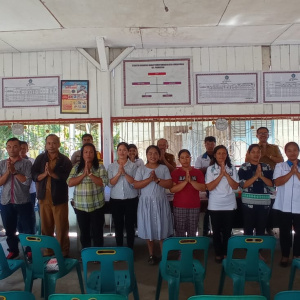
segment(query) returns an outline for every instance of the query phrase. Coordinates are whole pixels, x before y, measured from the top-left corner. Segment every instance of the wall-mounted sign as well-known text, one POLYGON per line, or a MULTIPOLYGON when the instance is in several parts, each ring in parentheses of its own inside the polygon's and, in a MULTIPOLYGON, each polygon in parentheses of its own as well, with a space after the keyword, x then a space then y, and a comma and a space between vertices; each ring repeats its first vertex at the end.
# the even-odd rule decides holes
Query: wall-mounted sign
POLYGON ((124 106, 138 106, 145 105, 149 106, 154 105, 176 105, 191 104, 191 89, 190 66, 190 61, 189 57, 184 59, 165 59, 143 60, 127 60, 123 61, 123 65, 124 101, 124 106))
POLYGON ((300 102, 300 72, 263 72, 263 102, 300 102))
POLYGON ((2 78, 2 101, 3 107, 23 107, 46 106, 55 106, 59 105, 59 76, 49 76, 43 77, 2 78))
POLYGON ((216 73, 206 74, 196 73, 196 98, 197 104, 204 104, 227 103, 239 103, 258 102, 258 73, 216 73))
POLYGON ((89 106, 88 105, 89 97, 88 99, 89 87, 89 80, 61 80, 61 113, 70 113, 87 114, 89 106))

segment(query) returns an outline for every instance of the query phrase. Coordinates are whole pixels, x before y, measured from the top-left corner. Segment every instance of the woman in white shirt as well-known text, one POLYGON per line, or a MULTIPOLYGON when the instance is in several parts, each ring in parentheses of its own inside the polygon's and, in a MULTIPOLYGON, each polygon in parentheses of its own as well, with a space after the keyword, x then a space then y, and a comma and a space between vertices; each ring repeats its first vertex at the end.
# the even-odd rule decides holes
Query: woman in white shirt
POLYGON ((211 166, 208 167, 206 174, 206 185, 209 192, 208 208, 211 218, 213 233, 213 241, 215 252, 215 261, 218 263, 222 262, 223 258, 227 255, 227 249, 228 239, 230 238, 233 224, 234 212, 236 208, 236 199, 234 190, 238 189, 239 181, 236 169, 231 163, 227 148, 222 145, 218 145, 214 150, 213 158, 211 161, 211 166))
POLYGON ((290 251, 292 244, 292 235, 291 231, 293 226, 294 231, 293 256, 299 258, 300 256, 300 203, 299 199, 300 191, 300 163, 298 158, 299 154, 299 145, 294 142, 290 142, 285 145, 285 151, 288 161, 276 164, 273 177, 275 184, 277 187, 277 192, 275 202, 273 208, 279 211, 279 217, 280 241, 282 256, 280 264, 283 267, 287 267, 289 259, 290 251))

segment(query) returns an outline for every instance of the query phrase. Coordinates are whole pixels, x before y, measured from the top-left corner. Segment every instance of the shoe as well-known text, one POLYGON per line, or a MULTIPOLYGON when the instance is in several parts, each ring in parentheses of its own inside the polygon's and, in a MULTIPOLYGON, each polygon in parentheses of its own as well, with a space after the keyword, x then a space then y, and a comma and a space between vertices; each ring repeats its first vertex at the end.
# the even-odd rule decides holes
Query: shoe
POLYGON ((18 257, 19 255, 19 253, 13 252, 9 252, 7 256, 5 257, 8 259, 13 259, 18 257))
POLYGON ((274 236, 274 232, 272 228, 268 228, 266 229, 267 235, 272 236, 274 236))
POLYGON ((222 263, 223 259, 224 258, 220 256, 216 256, 215 258, 215 262, 219 264, 222 263))
POLYGON ((27 252, 27 256, 28 260, 32 260, 32 252, 27 252))
POLYGON ((286 268, 288 265, 288 261, 289 261, 288 257, 282 257, 280 262, 280 266, 284 268, 286 268))
POLYGON ((156 261, 154 256, 152 255, 150 256, 149 256, 148 260, 148 264, 151 265, 155 265, 156 261))

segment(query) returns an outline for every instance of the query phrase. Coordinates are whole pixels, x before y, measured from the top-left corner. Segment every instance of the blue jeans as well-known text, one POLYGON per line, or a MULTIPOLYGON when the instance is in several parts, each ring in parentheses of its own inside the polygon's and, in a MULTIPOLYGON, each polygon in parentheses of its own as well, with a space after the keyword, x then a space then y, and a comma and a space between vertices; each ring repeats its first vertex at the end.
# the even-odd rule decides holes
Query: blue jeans
POLYGON ((12 204, 10 203, 6 205, 1 205, 1 215, 7 238, 6 239, 10 252, 19 253, 18 244, 18 238, 16 235, 18 218, 21 225, 22 231, 19 232, 22 233, 33 234, 36 232, 32 232, 33 228, 33 221, 32 217, 33 211, 33 207, 31 202, 23 204, 12 204))

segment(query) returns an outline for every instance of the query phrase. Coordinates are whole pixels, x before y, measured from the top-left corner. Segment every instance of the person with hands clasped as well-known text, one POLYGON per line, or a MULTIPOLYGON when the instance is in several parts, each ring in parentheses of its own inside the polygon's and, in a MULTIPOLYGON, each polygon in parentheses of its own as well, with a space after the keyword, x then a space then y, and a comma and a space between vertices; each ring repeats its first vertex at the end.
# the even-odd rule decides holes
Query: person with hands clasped
POLYGON ((97 153, 94 145, 90 143, 87 143, 82 146, 80 153, 80 162, 73 167, 67 180, 69 187, 75 186, 73 199, 76 216, 80 231, 80 239, 82 248, 92 247, 92 241, 94 247, 103 247, 104 208, 105 204, 104 193, 104 188, 108 181, 107 173, 103 165, 100 165, 97 157, 97 153))
MULTIPOLYGON (((3 188, 1 198, 1 215, 6 234, 6 239, 8 246, 8 252, 7 259, 14 259, 19 255, 18 238, 16 234, 17 228, 17 222, 19 218, 20 227, 19 231, 22 233, 34 234, 33 228, 34 226, 32 216, 34 212, 30 199, 29 189, 32 181, 31 174, 31 162, 20 157, 21 144, 17 138, 10 138, 6 143, 6 148, 9 158, 0 161, 0 184, 3 188)), ((29 258, 29 254, 27 251, 27 255, 29 258)))
MULTIPOLYGON (((45 153, 38 155, 32 167, 32 178, 37 184, 37 197, 39 200, 41 223, 41 230, 43 235, 54 236, 54 232, 56 233, 56 237, 61 247, 62 251, 64 257, 68 257, 70 245, 69 234, 68 207, 68 186, 66 181, 72 168, 72 164, 69 158, 59 152, 60 145, 60 140, 58 136, 54 134, 49 134, 46 138, 45 153)), ((54 253, 49 249, 44 251, 44 256, 50 256, 54 253)))
POLYGON ((299 154, 299 145, 294 142, 290 142, 285 145, 284 151, 288 159, 286 162, 278 163, 275 167, 273 178, 277 188, 277 192, 273 209, 278 210, 280 237, 280 242, 282 257, 280 263, 281 267, 287 267, 289 261, 290 249, 293 245, 293 254, 294 258, 300 258, 300 203, 299 199, 300 191, 300 163, 298 158, 299 154), (292 243, 292 227, 294 231, 294 239, 292 243))
POLYGON ((273 171, 269 164, 260 163, 261 151, 259 144, 253 144, 249 146, 247 153, 249 161, 241 165, 241 166, 238 172, 240 182, 240 186, 243 190, 242 195, 242 208, 244 224, 244 235, 253 235, 253 231, 255 228, 255 235, 264 235, 265 233, 271 200, 270 195, 271 192, 269 188, 273 186, 273 171))
POLYGON ((234 212, 237 206, 236 202, 235 191, 239 185, 239 181, 236 169, 231 163, 227 148, 223 145, 220 145, 214 148, 214 155, 211 161, 211 164, 208 168, 206 174, 206 185, 209 192, 208 210, 209 210, 211 218, 213 233, 213 243, 215 251, 215 262, 220 263, 227 254, 227 249, 228 239, 230 238, 233 224, 234 212))
POLYGON ((171 174, 173 182, 173 187, 169 190, 176 195, 174 195, 173 205, 174 223, 175 235, 179 237, 190 236, 196 236, 200 213, 200 202, 199 191, 206 191, 203 172, 192 167, 191 164, 191 155, 189 151, 185 149, 181 149, 178 154, 178 157, 181 167, 173 171, 171 174))
POLYGON ((137 168, 137 165, 129 160, 128 155, 129 147, 127 143, 122 142, 117 145, 117 150, 118 160, 108 166, 109 187, 111 188, 110 197, 110 201, 109 203, 115 227, 115 237, 117 246, 123 246, 123 239, 124 223, 125 225, 127 240, 127 246, 133 249, 135 234, 135 223, 137 211, 138 197, 138 191, 132 187, 137 168))
POLYGON ((158 258, 154 254, 154 240, 158 240, 160 244, 160 250, 162 250, 162 243, 164 239, 172 235, 173 233, 172 217, 170 208, 165 191, 165 189, 168 189, 172 187, 172 180, 168 168, 164 165, 160 164, 159 157, 160 159, 160 149, 154 145, 150 145, 146 150, 147 162, 145 166, 140 166, 137 171, 134 182, 134 188, 142 190, 141 191, 138 208, 138 236, 143 239, 146 239, 149 253, 148 264, 153 265, 158 262, 158 258))

